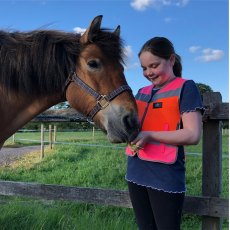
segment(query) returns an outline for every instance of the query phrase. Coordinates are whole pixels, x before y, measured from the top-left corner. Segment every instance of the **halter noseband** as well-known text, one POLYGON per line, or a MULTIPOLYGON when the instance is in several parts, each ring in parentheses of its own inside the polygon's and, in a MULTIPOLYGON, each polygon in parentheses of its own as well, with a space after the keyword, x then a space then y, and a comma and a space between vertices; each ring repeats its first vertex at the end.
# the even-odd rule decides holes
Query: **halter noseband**
POLYGON ((83 89, 96 99, 96 104, 91 111, 87 116, 88 121, 92 121, 94 116, 101 110, 105 109, 109 104, 110 100, 111 101, 120 94, 125 91, 132 91, 130 87, 126 84, 127 85, 123 85, 109 93, 108 95, 102 95, 98 93, 88 85, 84 82, 77 76, 75 72, 71 73, 73 74, 70 74, 66 81, 65 86, 65 91, 70 83, 73 82, 80 86, 83 89))

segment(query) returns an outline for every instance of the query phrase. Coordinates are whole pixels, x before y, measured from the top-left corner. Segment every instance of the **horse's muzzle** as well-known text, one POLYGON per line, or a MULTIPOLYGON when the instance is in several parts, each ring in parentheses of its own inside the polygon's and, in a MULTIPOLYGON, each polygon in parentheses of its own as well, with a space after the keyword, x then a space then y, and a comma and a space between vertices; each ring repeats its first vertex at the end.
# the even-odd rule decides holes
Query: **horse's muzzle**
POLYGON ((109 119, 108 122, 106 129, 107 133, 107 136, 110 142, 115 143, 128 143, 135 139, 135 138, 138 134, 140 129, 139 122, 137 115, 135 112, 131 112, 127 113, 122 113, 122 115, 109 119))

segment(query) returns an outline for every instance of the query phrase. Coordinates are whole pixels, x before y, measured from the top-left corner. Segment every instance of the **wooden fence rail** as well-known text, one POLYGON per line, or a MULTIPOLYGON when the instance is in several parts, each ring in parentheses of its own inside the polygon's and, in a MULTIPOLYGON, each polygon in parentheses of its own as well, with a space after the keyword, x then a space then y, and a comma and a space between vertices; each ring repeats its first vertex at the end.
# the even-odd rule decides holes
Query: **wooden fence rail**
MULTIPOLYGON (((131 202, 129 196, 128 191, 122 190, 103 189, 97 188, 87 188, 72 186, 67 186, 46 184, 30 183, 20 182, 4 181, 0 181, 1 195, 16 196, 20 196, 36 198, 44 199, 49 200, 56 200, 75 201, 85 203, 97 204, 104 205, 109 205, 121 207, 132 208, 131 202)), ((186 196, 184 206, 184 213, 187 213, 197 215, 215 217, 219 218, 224 217, 228 218, 228 201, 229 200, 215 197, 204 197, 186 196)))
MULTIPOLYGON (((202 182, 202 196, 198 197, 188 196, 185 197, 184 209, 184 213, 188 213, 202 216, 202 230, 218 230, 222 229, 222 218, 229 218, 229 200, 221 198, 222 180, 222 129, 221 131, 222 121, 228 121, 229 117, 229 103, 222 103, 222 101, 220 93, 207 93, 203 95, 203 99, 206 110, 203 119, 203 135, 202 182)), ((83 188, 71 186, 53 185, 30 183, 6 181, 0 181, 0 195, 21 196, 27 196, 35 198, 58 200, 69 200, 87 203, 111 205, 130 208, 132 207, 129 198, 127 191, 112 190, 93 188, 83 188)), ((70 118, 68 118, 68 112, 60 118, 49 117, 43 116, 35 118, 34 121, 44 122, 71 121, 77 121, 74 117, 74 113, 71 109, 70 118)))

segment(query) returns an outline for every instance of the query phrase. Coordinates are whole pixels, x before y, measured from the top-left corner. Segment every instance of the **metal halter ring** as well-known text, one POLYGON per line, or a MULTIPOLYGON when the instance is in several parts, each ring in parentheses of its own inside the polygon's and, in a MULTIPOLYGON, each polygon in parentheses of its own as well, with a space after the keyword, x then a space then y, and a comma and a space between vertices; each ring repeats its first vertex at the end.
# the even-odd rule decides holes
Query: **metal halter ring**
POLYGON ((100 95, 100 96, 97 100, 97 104, 99 105, 101 109, 105 109, 109 104, 109 100, 106 95, 100 95))

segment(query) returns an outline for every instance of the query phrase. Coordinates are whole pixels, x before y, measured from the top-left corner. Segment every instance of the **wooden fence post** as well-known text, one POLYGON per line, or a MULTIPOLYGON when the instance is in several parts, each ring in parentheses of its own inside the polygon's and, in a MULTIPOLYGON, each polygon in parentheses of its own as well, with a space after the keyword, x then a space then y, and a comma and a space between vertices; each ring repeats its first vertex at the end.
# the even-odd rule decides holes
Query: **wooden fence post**
POLYGON ((49 148, 52 149, 52 125, 49 125, 49 148))
POLYGON ((54 129, 53 138, 53 143, 54 145, 56 141, 56 137, 57 127, 58 126, 54 125, 54 129))
MULTIPOLYGON (((217 119, 209 119, 203 122, 203 148, 202 171, 202 195, 209 197, 220 197, 222 184, 222 132, 221 121, 217 119)), ((202 230, 222 230, 222 218, 204 216, 202 220, 202 230)), ((205 105, 212 109, 217 105, 221 103, 222 99, 220 93, 215 93, 205 93, 203 96, 203 101, 205 105)))
POLYGON ((41 159, 44 158, 44 124, 41 124, 41 148, 40 157, 41 159))
POLYGON ((93 141, 95 137, 95 127, 93 126, 92 134, 93 136, 93 141))

